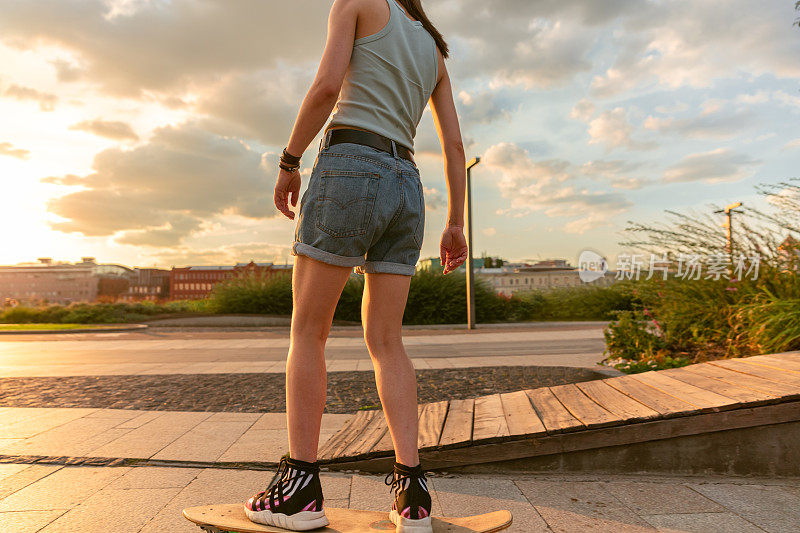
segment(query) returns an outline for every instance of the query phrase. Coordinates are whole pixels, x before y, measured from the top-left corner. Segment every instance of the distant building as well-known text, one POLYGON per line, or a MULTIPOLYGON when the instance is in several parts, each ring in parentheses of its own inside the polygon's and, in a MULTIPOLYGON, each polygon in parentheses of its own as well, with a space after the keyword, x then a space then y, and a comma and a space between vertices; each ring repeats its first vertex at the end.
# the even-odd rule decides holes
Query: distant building
MULTIPOLYGON (((486 281, 497 293, 509 295, 519 292, 535 290, 544 290, 567 287, 575 287, 588 284, 580 279, 577 268, 568 264, 566 260, 556 259, 541 261, 533 264, 523 263, 507 263, 498 268, 483 268, 476 270, 476 276, 486 281)), ((614 282, 614 273, 608 272, 605 276, 590 283, 594 285, 607 286, 614 282)))
MULTIPOLYGON (((417 270, 435 270, 442 271, 441 259, 438 257, 430 257, 419 260, 417 264, 417 270)), ((485 258, 473 258, 473 269, 476 270, 483 267, 485 263, 485 258)), ((455 270, 462 272, 466 270, 466 262, 465 262, 455 270)))
POLYGON ((169 285, 170 299, 174 300, 195 299, 203 299, 209 296, 213 288, 217 283, 240 276, 253 275, 271 276, 277 273, 291 273, 291 265, 276 265, 270 262, 262 263, 251 262, 249 263, 238 263, 232 266, 203 266, 175 267, 170 271, 169 285))
POLYGON ((68 304, 74 302, 91 302, 96 300, 103 290, 118 291, 133 271, 121 265, 109 264, 97 264, 94 257, 83 257, 80 263, 53 262, 52 258, 40 258, 38 263, 21 263, 16 265, 0 266, 0 302, 10 302, 33 305, 46 303, 59 304, 68 304))
POLYGON ((137 301, 161 301, 170 299, 170 270, 151 268, 134 268, 134 273, 126 292, 120 295, 121 300, 130 302, 137 301))

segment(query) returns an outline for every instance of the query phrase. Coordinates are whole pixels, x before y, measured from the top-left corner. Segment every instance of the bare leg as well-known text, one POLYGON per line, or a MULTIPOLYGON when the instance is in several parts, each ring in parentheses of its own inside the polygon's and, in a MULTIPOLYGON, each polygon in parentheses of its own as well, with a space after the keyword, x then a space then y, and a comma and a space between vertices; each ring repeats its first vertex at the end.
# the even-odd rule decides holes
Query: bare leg
POLYGON ((404 349, 401 332, 402 321, 410 283, 411 276, 384 273, 374 274, 367 273, 362 305, 362 320, 366 342, 375 370, 377 388, 392 437, 397 462, 407 466, 416 466, 419 462, 418 447, 417 384, 414 368, 404 349))
POLYGON ((352 268, 336 266, 321 262, 302 255, 297 255, 294 262, 292 283, 293 291, 293 306, 290 347, 286 368, 286 398, 287 420, 290 454, 292 458, 310 462, 316 461, 322 415, 326 401, 327 377, 324 354, 324 346, 329 333, 336 305, 352 268))

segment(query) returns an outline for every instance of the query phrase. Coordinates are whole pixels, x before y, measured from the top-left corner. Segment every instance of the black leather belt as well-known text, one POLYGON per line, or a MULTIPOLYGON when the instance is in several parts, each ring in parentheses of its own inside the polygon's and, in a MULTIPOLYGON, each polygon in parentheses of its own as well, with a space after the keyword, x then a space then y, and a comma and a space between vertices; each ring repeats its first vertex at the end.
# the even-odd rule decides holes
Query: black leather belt
POLYGON ((365 145, 393 154, 392 143, 395 144, 398 156, 413 162, 413 157, 410 149, 386 137, 373 132, 347 128, 334 128, 327 130, 326 135, 330 135, 328 143, 330 145, 346 142, 365 145))

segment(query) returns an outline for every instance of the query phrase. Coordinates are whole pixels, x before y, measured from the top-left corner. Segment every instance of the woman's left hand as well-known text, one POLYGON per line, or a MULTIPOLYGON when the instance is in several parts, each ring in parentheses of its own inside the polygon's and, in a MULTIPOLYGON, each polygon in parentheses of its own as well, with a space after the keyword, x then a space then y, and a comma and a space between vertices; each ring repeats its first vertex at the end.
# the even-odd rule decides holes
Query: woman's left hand
POLYGON ((276 207, 280 211, 287 217, 293 221, 295 213, 289 209, 288 205, 290 193, 291 195, 291 205, 296 207, 301 185, 301 174, 296 170, 291 172, 280 169, 276 183, 274 193, 274 202, 276 207))

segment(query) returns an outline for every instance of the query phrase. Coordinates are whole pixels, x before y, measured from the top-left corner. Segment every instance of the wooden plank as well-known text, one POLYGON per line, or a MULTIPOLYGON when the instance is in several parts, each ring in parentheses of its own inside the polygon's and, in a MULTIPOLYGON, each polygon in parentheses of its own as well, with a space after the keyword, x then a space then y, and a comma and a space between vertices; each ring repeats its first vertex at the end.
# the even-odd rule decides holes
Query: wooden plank
POLYGON ((728 369, 706 363, 702 363, 685 367, 681 369, 688 373, 701 375, 728 383, 768 394, 776 400, 781 399, 787 399, 800 398, 800 391, 796 387, 764 379, 759 377, 741 373, 728 369))
POLYGON ((685 366, 681 368, 668 369, 661 371, 662 374, 697 387, 714 392, 727 397, 734 399, 743 404, 751 405, 767 403, 772 401, 776 398, 771 394, 765 392, 752 389, 716 379, 700 373, 687 371, 685 366))
POLYGON ((800 388, 800 376, 795 374, 777 369, 767 368, 759 365, 749 364, 737 359, 728 359, 724 360, 709 361, 710 364, 738 372, 757 376, 769 380, 791 385, 800 388))
POLYGON ((677 398, 634 378, 632 375, 609 378, 602 380, 610 386, 625 394, 656 411, 664 416, 673 416, 696 413, 700 411, 697 407, 677 398))
POLYGON ((448 406, 447 400, 425 404, 419 419, 418 442, 418 448, 421 449, 437 446, 442 433, 443 427, 447 412, 448 406))
POLYGON ((769 355, 776 356, 777 356, 787 360, 797 361, 800 362, 800 351, 793 351, 791 352, 786 352, 778 354, 771 354, 769 355))
POLYGON ((575 418, 579 420, 588 428, 608 426, 623 423, 624 419, 610 412, 595 402, 574 384, 558 385, 549 388, 562 404, 575 418))
POLYGON ((318 457, 319 459, 332 457, 331 453, 332 449, 340 445, 349 434, 351 429, 357 420, 357 414, 348 419, 343 426, 318 449, 318 457))
MULTIPOLYGON (((800 402, 795 401, 750 408, 652 420, 639 423, 614 426, 589 430, 532 437, 496 443, 479 444, 463 448, 443 450, 429 450, 420 455, 427 469, 441 469, 466 465, 560 454, 560 453, 619 446, 728 430, 748 428, 800 420, 800 402)), ((384 473, 391 467, 391 457, 329 465, 333 468, 355 468, 368 472, 384 473)))
POLYGON ((610 386, 602 380, 594 380, 586 382, 581 382, 576 384, 586 395, 610 412, 630 422, 652 419, 660 417, 658 412, 626 395, 610 386))
POLYGON ((475 399, 474 423, 473 426, 472 441, 495 439, 509 436, 509 431, 503 411, 501 399, 499 394, 492 394, 494 395, 482 396, 475 399))
POLYGON ((376 411, 375 415, 357 438, 351 442, 349 446, 338 455, 343 456, 354 456, 369 453, 376 444, 383 438, 384 434, 388 432, 388 425, 383 411, 376 411))
POLYGON ((544 387, 542 388, 525 390, 526 394, 529 398, 545 428, 548 433, 585 429, 584 424, 573 416, 561 403, 549 388, 544 387))
POLYGON ((545 428, 532 405, 525 391, 516 391, 508 393, 501 393, 500 396, 504 414, 510 435, 514 436, 531 435, 545 432, 545 428))
POLYGON ((449 447, 469 442, 471 439, 473 427, 473 420, 475 399, 452 399, 449 403, 449 407, 447 415, 439 442, 439 448, 449 447))
POLYGON ((702 412, 715 411, 739 407, 741 403, 736 400, 721 395, 677 380, 657 371, 651 371, 633 375, 634 378, 644 383, 697 407, 702 412))
MULTIPOLYGON (((392 442, 391 434, 388 429, 381 439, 373 448, 370 452, 377 452, 390 451, 394 449, 393 440, 392 442)), ((421 414, 425 404, 418 404, 418 419, 421 414)))
POLYGON ((349 428, 347 432, 339 442, 327 449, 325 454, 319 457, 325 459, 339 457, 344 450, 356 439, 360 436, 361 432, 365 429, 376 415, 377 411, 373 410, 358 411, 354 417, 354 422, 349 428))
POLYGON ((794 361, 787 358, 772 356, 755 356, 741 359, 743 362, 765 366, 779 369, 800 374, 800 361, 794 361))

